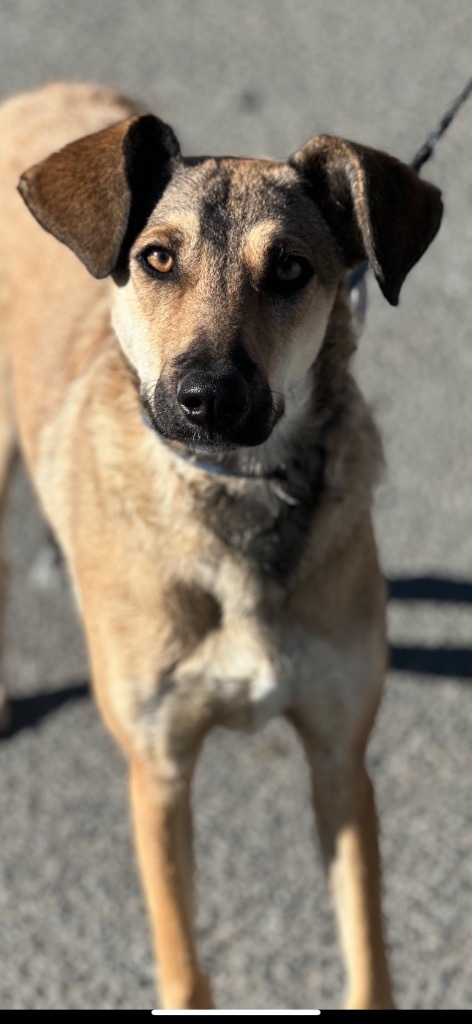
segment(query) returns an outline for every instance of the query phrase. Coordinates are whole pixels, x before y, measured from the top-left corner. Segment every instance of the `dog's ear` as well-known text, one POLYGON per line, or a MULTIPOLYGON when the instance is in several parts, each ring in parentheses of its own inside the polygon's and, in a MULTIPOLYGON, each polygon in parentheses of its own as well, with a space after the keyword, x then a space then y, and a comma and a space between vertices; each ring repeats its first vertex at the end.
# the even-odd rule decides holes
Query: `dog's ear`
POLYGON ((22 175, 18 188, 30 211, 44 228, 71 248, 95 277, 102 278, 113 272, 120 264, 133 240, 142 229, 170 176, 170 163, 180 155, 179 145, 171 128, 152 115, 133 117, 71 143, 22 175))
POLYGON ((319 135, 310 140, 290 158, 290 164, 302 174, 308 184, 310 193, 320 209, 340 247, 347 267, 367 258, 384 295, 392 305, 396 305, 404 279, 423 254, 439 229, 443 209, 440 191, 434 186, 421 180, 412 169, 386 153, 331 136, 319 135))

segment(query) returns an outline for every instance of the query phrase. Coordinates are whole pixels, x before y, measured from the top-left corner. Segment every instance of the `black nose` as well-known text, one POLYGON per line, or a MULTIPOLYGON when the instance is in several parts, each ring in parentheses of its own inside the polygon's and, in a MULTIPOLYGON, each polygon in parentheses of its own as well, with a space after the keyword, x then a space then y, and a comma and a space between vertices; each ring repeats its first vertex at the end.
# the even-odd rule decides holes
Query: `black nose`
POLYGON ((238 371, 223 375, 195 372, 188 374, 179 384, 177 390, 177 399, 185 415, 193 423, 212 428, 220 429, 234 425, 242 420, 249 408, 249 391, 245 381, 238 371))

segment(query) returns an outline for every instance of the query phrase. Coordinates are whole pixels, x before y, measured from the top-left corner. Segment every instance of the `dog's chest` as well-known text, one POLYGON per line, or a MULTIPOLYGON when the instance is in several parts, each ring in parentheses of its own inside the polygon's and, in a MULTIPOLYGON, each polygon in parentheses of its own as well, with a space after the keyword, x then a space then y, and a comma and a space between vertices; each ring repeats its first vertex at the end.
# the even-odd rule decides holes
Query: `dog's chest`
POLYGON ((169 691, 169 708, 181 716, 183 707, 198 715, 198 707, 209 713, 211 722, 231 728, 255 731, 261 728, 273 717, 306 706, 320 722, 320 727, 334 734, 347 705, 352 702, 362 672, 358 671, 358 658, 350 659, 317 632, 315 623, 311 633, 286 623, 281 616, 271 627, 256 620, 227 624, 215 633, 208 642, 196 648, 192 656, 176 669, 169 691))
MULTIPOLYGON (((190 583, 189 591, 192 607, 201 607, 204 594, 214 602, 213 618, 190 652, 176 668, 169 691, 170 701, 180 708, 189 701, 211 711, 212 721, 232 728, 257 729, 272 717, 283 713, 298 703, 301 694, 317 690, 340 672, 337 656, 318 633, 315 613, 310 632, 300 628, 288 618, 287 603, 297 583, 294 577, 308 536, 312 517, 308 501, 300 510, 295 506, 288 506, 290 515, 286 515, 280 498, 273 509, 252 507, 244 510, 248 517, 246 522, 240 507, 231 514, 224 507, 218 520, 216 507, 214 511, 219 540, 223 539, 230 553, 211 566, 204 561, 203 554, 193 563, 198 589, 190 583)), ((188 625, 181 620, 180 632, 188 632, 188 625)), ((177 606, 183 610, 181 593, 177 606)), ((313 586, 315 594, 319 590, 314 579, 313 586)))

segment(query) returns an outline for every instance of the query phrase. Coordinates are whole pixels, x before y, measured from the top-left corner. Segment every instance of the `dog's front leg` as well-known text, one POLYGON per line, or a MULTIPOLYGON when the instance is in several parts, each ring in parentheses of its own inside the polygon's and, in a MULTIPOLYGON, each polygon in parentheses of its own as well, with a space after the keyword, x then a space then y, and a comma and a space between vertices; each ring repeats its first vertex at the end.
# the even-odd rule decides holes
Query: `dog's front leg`
POLYGON ((380 896, 380 867, 375 806, 372 786, 364 764, 364 749, 358 743, 349 750, 325 747, 308 721, 294 718, 295 724, 301 736, 311 771, 313 799, 323 854, 333 894, 339 933, 347 969, 349 986, 346 1009, 393 1009, 390 979, 384 943, 380 896))
POLYGON ((166 1009, 208 1009, 213 1007, 209 985, 198 966, 193 929, 192 886, 193 865, 192 860, 192 828, 190 802, 190 779, 183 774, 175 778, 167 778, 159 772, 159 765, 154 762, 135 758, 131 762, 130 782, 136 846, 149 909, 159 969, 162 1006, 166 1009))
POLYGON ((161 1005, 166 1009, 208 1009, 212 1007, 209 985, 199 968, 193 925, 193 862, 190 790, 195 763, 207 729, 207 723, 198 704, 189 710, 170 674, 155 668, 162 663, 168 640, 165 617, 161 617, 161 630, 155 630, 154 619, 136 615, 137 597, 134 605, 127 601, 107 603, 106 590, 99 607, 112 607, 116 618, 112 621, 98 613, 92 601, 87 602, 85 618, 96 698, 105 723, 125 754, 129 767, 130 794, 135 843, 150 920, 160 982, 161 1005), (130 641, 129 622, 134 624, 130 641))

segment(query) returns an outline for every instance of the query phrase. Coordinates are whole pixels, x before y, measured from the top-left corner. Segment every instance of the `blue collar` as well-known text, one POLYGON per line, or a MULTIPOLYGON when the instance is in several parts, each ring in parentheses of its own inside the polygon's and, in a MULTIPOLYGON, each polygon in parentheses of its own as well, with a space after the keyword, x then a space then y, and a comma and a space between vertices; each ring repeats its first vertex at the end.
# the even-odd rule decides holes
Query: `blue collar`
POLYGON ((180 450, 173 447, 172 442, 162 436, 153 426, 148 416, 142 412, 142 419, 145 426, 152 431, 157 440, 171 452, 174 456, 193 468, 215 475, 232 478, 275 481, 284 482, 287 478, 287 468, 284 463, 266 472, 246 472, 198 457, 197 454, 187 449, 180 450))

